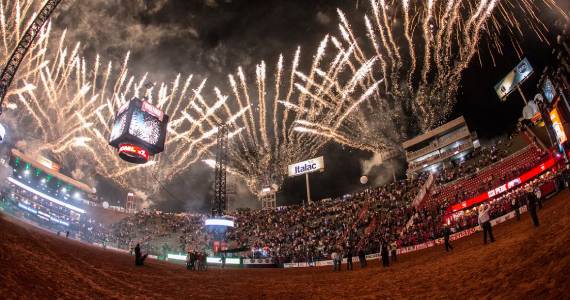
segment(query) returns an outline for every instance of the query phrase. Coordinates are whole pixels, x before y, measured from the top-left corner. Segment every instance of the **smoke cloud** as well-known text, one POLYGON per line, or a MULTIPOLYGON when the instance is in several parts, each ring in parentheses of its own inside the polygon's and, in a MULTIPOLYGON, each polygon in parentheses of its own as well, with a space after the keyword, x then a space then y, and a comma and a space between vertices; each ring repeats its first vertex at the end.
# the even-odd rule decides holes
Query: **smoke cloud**
POLYGON ((383 160, 382 155, 378 153, 374 153, 372 157, 368 159, 362 159, 360 162, 362 170, 362 175, 368 176, 369 180, 369 184, 376 186, 380 186, 391 182, 395 179, 393 177, 400 178, 405 167, 405 162, 398 158, 391 159, 387 160, 383 160))
POLYGON ((153 202, 146 193, 142 191, 135 188, 132 191, 134 194, 138 204, 139 208, 142 209, 149 208, 153 203, 153 202))
POLYGON ((244 182, 240 179, 233 176, 228 176, 230 184, 235 188, 235 194, 232 201, 228 201, 228 206, 229 210, 235 210, 239 208, 260 208, 261 206, 256 196, 251 193, 244 182))
POLYGON ((383 162, 382 155, 379 153, 374 153, 372 157, 372 158, 366 160, 362 160, 361 163, 363 175, 369 175, 369 172, 376 166, 380 166, 383 162))

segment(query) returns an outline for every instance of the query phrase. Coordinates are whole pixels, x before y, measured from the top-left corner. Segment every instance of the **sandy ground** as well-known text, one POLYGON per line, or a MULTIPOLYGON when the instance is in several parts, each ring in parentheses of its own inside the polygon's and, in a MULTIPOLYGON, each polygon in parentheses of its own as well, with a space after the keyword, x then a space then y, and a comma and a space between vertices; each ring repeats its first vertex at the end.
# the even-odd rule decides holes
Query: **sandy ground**
POLYGON ((472 299, 570 299, 570 193, 566 190, 546 203, 545 208, 539 212, 542 227, 534 229, 527 213, 520 222, 512 221, 497 226, 494 231, 497 242, 483 246, 481 233, 455 242, 455 251, 447 253, 440 247, 402 256, 396 264, 384 270, 376 260, 366 269, 333 273, 331 268, 291 269, 260 269, 226 270, 212 269, 200 273, 187 271, 182 266, 150 260, 143 268, 135 268, 132 257, 108 250, 104 250, 56 236, 4 216, 0 217, 0 299, 42 298, 91 299, 125 298, 144 299, 343 299, 351 298, 382 299, 417 298, 426 299, 472 299))

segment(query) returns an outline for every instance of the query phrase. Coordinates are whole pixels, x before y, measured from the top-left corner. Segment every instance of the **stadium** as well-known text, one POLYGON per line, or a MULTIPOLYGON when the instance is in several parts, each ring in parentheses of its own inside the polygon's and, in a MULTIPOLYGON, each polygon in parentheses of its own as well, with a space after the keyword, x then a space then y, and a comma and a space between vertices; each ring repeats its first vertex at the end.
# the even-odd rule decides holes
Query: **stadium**
POLYGON ((195 299, 216 298, 243 299, 426 299, 486 298, 565 299, 570 292, 570 202, 570 32, 569 3, 560 0, 342 1, 279 2, 275 1, 134 1, 127 6, 108 1, 20 0, 0 2, 1 65, 0 89, 0 294, 3 299, 195 299))

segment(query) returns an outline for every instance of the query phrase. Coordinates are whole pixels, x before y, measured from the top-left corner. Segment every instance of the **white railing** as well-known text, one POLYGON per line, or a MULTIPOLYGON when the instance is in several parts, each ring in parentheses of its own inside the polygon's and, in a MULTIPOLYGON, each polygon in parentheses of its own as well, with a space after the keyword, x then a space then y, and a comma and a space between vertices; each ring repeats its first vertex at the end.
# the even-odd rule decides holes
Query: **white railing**
POLYGON ((434 174, 432 173, 431 172, 428 178, 425 183, 424 183, 416 196, 411 204, 415 207, 417 207, 421 202, 425 196, 427 192, 433 183, 434 181, 434 174))
POLYGON ((456 154, 465 150, 473 147, 472 141, 468 141, 455 148, 450 149, 442 153, 437 153, 439 154, 434 155, 428 159, 422 161, 416 162, 410 164, 410 168, 414 171, 419 168, 420 168, 424 165, 429 165, 440 160, 442 160, 452 156, 456 154))
MULTIPOLYGON (((412 203, 412 206, 417 207, 418 207, 431 187, 433 183, 435 178, 433 173, 431 173, 426 181, 422 186, 412 203)), ((400 233, 401 234, 415 223, 414 222, 415 215, 412 215, 400 233)))
POLYGON ((427 154, 433 151, 446 146, 462 139, 463 138, 470 136, 470 132, 468 131, 467 127, 463 127, 456 132, 450 135, 439 138, 434 139, 434 141, 427 146, 418 150, 406 152, 406 156, 408 160, 412 160, 427 154))

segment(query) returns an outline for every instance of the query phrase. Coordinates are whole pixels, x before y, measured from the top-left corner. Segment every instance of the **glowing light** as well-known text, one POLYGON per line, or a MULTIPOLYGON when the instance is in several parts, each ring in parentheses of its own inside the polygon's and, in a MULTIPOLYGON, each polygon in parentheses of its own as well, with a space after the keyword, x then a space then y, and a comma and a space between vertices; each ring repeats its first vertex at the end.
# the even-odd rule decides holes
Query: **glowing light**
POLYGON ((62 206, 75 211, 79 213, 85 213, 85 210, 59 200, 52 197, 34 189, 18 181, 11 177, 8 177, 8 180, 18 186, 45 199, 62 206))
POLYGON ((172 260, 181 260, 185 261, 187 257, 186 255, 172 254, 167 254, 167 259, 172 260))
POLYGON ((209 219, 205 220, 205 225, 208 226, 219 226, 234 227, 234 221, 225 219, 209 219))
MULTIPOLYGON (((225 264, 228 265, 239 265, 240 263, 240 259, 238 258, 226 258, 225 264)), ((221 264, 222 262, 220 257, 207 257, 207 263, 210 264, 221 264)))

